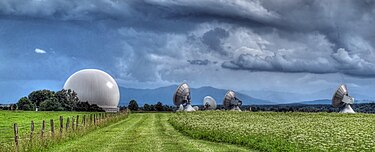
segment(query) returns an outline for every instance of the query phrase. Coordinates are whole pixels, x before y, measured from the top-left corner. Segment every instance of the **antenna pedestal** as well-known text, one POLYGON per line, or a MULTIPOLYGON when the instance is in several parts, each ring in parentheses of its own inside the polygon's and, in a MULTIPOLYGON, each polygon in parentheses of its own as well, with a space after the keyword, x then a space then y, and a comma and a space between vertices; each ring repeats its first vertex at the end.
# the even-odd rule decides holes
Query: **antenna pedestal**
POLYGON ((195 111, 195 109, 190 105, 192 104, 186 104, 188 105, 184 106, 184 111, 190 112, 191 111, 195 111))
POLYGON ((235 106, 230 110, 233 111, 240 111, 242 110, 238 107, 240 106, 235 106))
POLYGON ((349 104, 346 104, 345 107, 343 107, 340 111, 340 113, 356 113, 354 111, 349 104))

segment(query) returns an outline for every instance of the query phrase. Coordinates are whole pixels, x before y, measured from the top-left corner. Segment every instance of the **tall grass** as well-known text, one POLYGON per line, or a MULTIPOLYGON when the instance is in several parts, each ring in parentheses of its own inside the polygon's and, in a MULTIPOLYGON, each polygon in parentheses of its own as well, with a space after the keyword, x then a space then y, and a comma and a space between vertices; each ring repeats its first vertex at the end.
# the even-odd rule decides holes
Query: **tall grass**
POLYGON ((208 140, 218 142, 223 142, 246 146, 250 148, 265 151, 335 151, 339 152, 344 151, 375 151, 375 115, 371 114, 361 114, 317 113, 299 113, 289 112, 285 113, 269 112, 241 112, 219 111, 202 111, 204 112, 184 113, 177 113, 168 120, 176 129, 194 138, 208 140))
MULTIPOLYGON (((76 129, 76 121, 73 131, 72 124, 72 117, 73 116, 69 117, 70 123, 68 130, 66 130, 66 126, 67 118, 64 118, 63 125, 63 130, 60 134, 60 121, 55 121, 55 129, 54 134, 52 134, 50 125, 46 126, 43 138, 41 132, 41 125, 35 126, 35 131, 31 137, 29 132, 24 132, 19 135, 19 144, 20 145, 16 146, 15 142, 9 143, 3 143, 1 146, 0 151, 46 151, 50 147, 65 141, 80 137, 96 129, 104 127, 128 117, 128 111, 116 113, 95 113, 87 114, 87 113, 79 115, 79 121, 78 119, 79 124, 76 129), (83 117, 85 114, 86 120, 85 126, 83 124, 83 117), (97 116, 102 116, 97 118, 94 125, 94 115, 97 116), (92 121, 90 124, 90 115, 92 115, 92 121)), ((49 120, 45 122, 49 125, 49 120)), ((58 118, 53 120, 60 120, 58 118)))

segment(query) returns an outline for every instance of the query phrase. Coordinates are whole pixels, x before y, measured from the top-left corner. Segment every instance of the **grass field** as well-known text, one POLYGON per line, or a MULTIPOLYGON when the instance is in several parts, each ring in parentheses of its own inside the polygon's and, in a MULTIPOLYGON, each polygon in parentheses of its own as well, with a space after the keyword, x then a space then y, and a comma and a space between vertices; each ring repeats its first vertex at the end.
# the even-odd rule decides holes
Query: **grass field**
POLYGON ((13 124, 16 123, 18 124, 19 128, 20 139, 24 138, 26 133, 27 135, 30 131, 30 125, 32 120, 34 121, 35 125, 35 132, 40 134, 42 122, 44 119, 46 122, 46 132, 48 132, 50 127, 50 122, 49 124, 50 119, 54 119, 54 121, 58 124, 59 116, 63 116, 65 120, 68 117, 86 114, 90 114, 89 113, 79 112, 48 112, 20 111, 1 111, 0 109, 0 146, 4 144, 8 144, 14 140, 13 124))
POLYGON ((234 112, 212 111, 202 111, 204 112, 184 113, 178 113, 169 119, 173 126, 185 134, 197 139, 204 139, 219 142, 225 142, 244 146, 262 151, 375 151, 375 115, 371 114, 349 114, 327 113, 286 113, 264 112, 234 112))
POLYGON ((132 113, 128 118, 111 125, 107 127, 96 130, 82 137, 58 145, 45 150, 48 151, 52 151, 56 152, 63 151, 85 151, 89 152, 94 151, 138 151, 143 152, 152 151, 167 152, 184 151, 188 152, 193 151, 250 151, 247 149, 239 146, 193 139, 183 135, 177 131, 168 123, 168 119, 175 114, 169 113, 132 113))
MULTIPOLYGON (((181 151, 255 151, 251 149, 262 151, 375 151, 375 115, 367 114, 310 113, 287 113, 265 112, 247 112, 201 111, 190 113, 132 113, 126 118, 122 118, 117 121, 90 131, 84 134, 73 136, 67 140, 48 145, 44 151, 80 151, 84 152, 99 151, 181 151)), ((44 119, 57 118, 61 115, 65 117, 85 114, 86 113, 66 112, 18 112, 0 111, 0 118, 8 121, 1 121, 2 132, 0 132, 0 136, 4 139, 13 138, 12 126, 13 122, 19 122, 21 131, 28 131, 31 119, 39 123, 44 119)), ((36 132, 40 128, 40 124, 36 123, 36 132)))

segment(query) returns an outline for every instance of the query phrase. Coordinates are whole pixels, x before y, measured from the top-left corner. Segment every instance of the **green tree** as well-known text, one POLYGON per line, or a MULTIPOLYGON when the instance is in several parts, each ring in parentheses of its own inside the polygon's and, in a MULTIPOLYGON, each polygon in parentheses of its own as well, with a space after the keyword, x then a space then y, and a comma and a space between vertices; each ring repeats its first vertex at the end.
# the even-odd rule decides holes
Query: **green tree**
POLYGON ((74 110, 77 111, 90 111, 90 107, 91 105, 87 102, 78 102, 75 107, 74 110))
POLYGON ((135 100, 131 100, 129 103, 128 108, 133 111, 138 111, 139 108, 137 102, 135 100))
POLYGON ((151 104, 150 107, 150 111, 156 111, 155 106, 156 105, 151 104))
POLYGON ((23 110, 28 111, 34 110, 34 106, 31 102, 27 97, 23 97, 18 101, 17 105, 19 110, 23 110))
POLYGON ((148 104, 144 104, 143 109, 145 111, 150 111, 150 105, 148 104))
POLYGON ((96 104, 91 104, 90 107, 89 111, 98 112, 105 112, 105 110, 104 110, 96 104))
POLYGON ((61 104, 65 111, 73 111, 75 107, 79 102, 79 99, 76 92, 75 92, 70 89, 67 90, 63 89, 55 93, 55 95, 58 100, 61 104))
POLYGON ((40 103, 40 110, 43 111, 63 111, 64 109, 61 105, 56 97, 52 97, 48 99, 47 99, 44 101, 40 103))
POLYGON ((74 108, 75 111, 84 111, 99 112, 105 112, 102 108, 95 104, 91 104, 91 105, 87 102, 78 102, 74 108))
POLYGON ((11 104, 10 106, 10 110, 17 110, 17 105, 15 104, 11 104))
POLYGON ((157 104, 155 106, 155 110, 158 111, 163 111, 163 104, 161 102, 157 102, 157 104))
POLYGON ((31 92, 28 96, 28 98, 31 102, 33 104, 38 107, 39 107, 42 102, 46 100, 55 96, 55 93, 53 91, 47 90, 39 90, 31 92))
POLYGON ((163 106, 164 110, 165 111, 173 111, 173 107, 171 106, 165 105, 163 106))

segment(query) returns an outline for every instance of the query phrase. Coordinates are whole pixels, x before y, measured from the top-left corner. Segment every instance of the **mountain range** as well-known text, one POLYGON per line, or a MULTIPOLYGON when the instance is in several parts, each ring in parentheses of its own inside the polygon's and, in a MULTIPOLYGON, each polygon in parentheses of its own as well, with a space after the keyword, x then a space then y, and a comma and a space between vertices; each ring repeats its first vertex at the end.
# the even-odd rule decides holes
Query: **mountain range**
MULTIPOLYGON (((173 96, 178 86, 176 85, 169 86, 152 89, 142 89, 130 88, 120 87, 120 95, 121 93, 120 101, 120 105, 128 105, 130 100, 136 100, 139 106, 143 106, 145 104, 155 104, 160 101, 164 104, 169 105, 173 105, 173 96)), ((205 86, 206 87, 194 88, 190 88, 192 100, 192 105, 201 105, 205 96, 211 96, 215 99, 218 104, 222 104, 222 101, 227 90, 221 89, 205 86)), ((243 101, 243 105, 260 105, 275 104, 267 100, 264 100, 252 97, 242 93, 236 92, 236 96, 243 101)))
MULTIPOLYGON (((290 103, 293 104, 305 104, 309 105, 318 104, 331 104, 332 101, 329 99, 321 99, 319 100, 305 101, 294 103, 290 103)), ((354 104, 355 102, 355 104, 364 103, 371 103, 375 102, 372 100, 355 100, 354 104)))
MULTIPOLYGON (((307 104, 310 103, 325 103, 330 104, 334 91, 335 88, 327 88, 314 92, 306 93, 284 92, 277 91, 263 90, 241 91, 240 92, 251 96, 255 98, 261 99, 273 102, 274 103, 280 104, 301 103, 306 102, 307 104), (319 100, 322 99, 324 100, 319 100)), ((356 99, 355 102, 358 103, 366 103, 370 101, 374 101, 375 99, 370 95, 363 94, 358 88, 351 88, 349 94, 356 99)))

